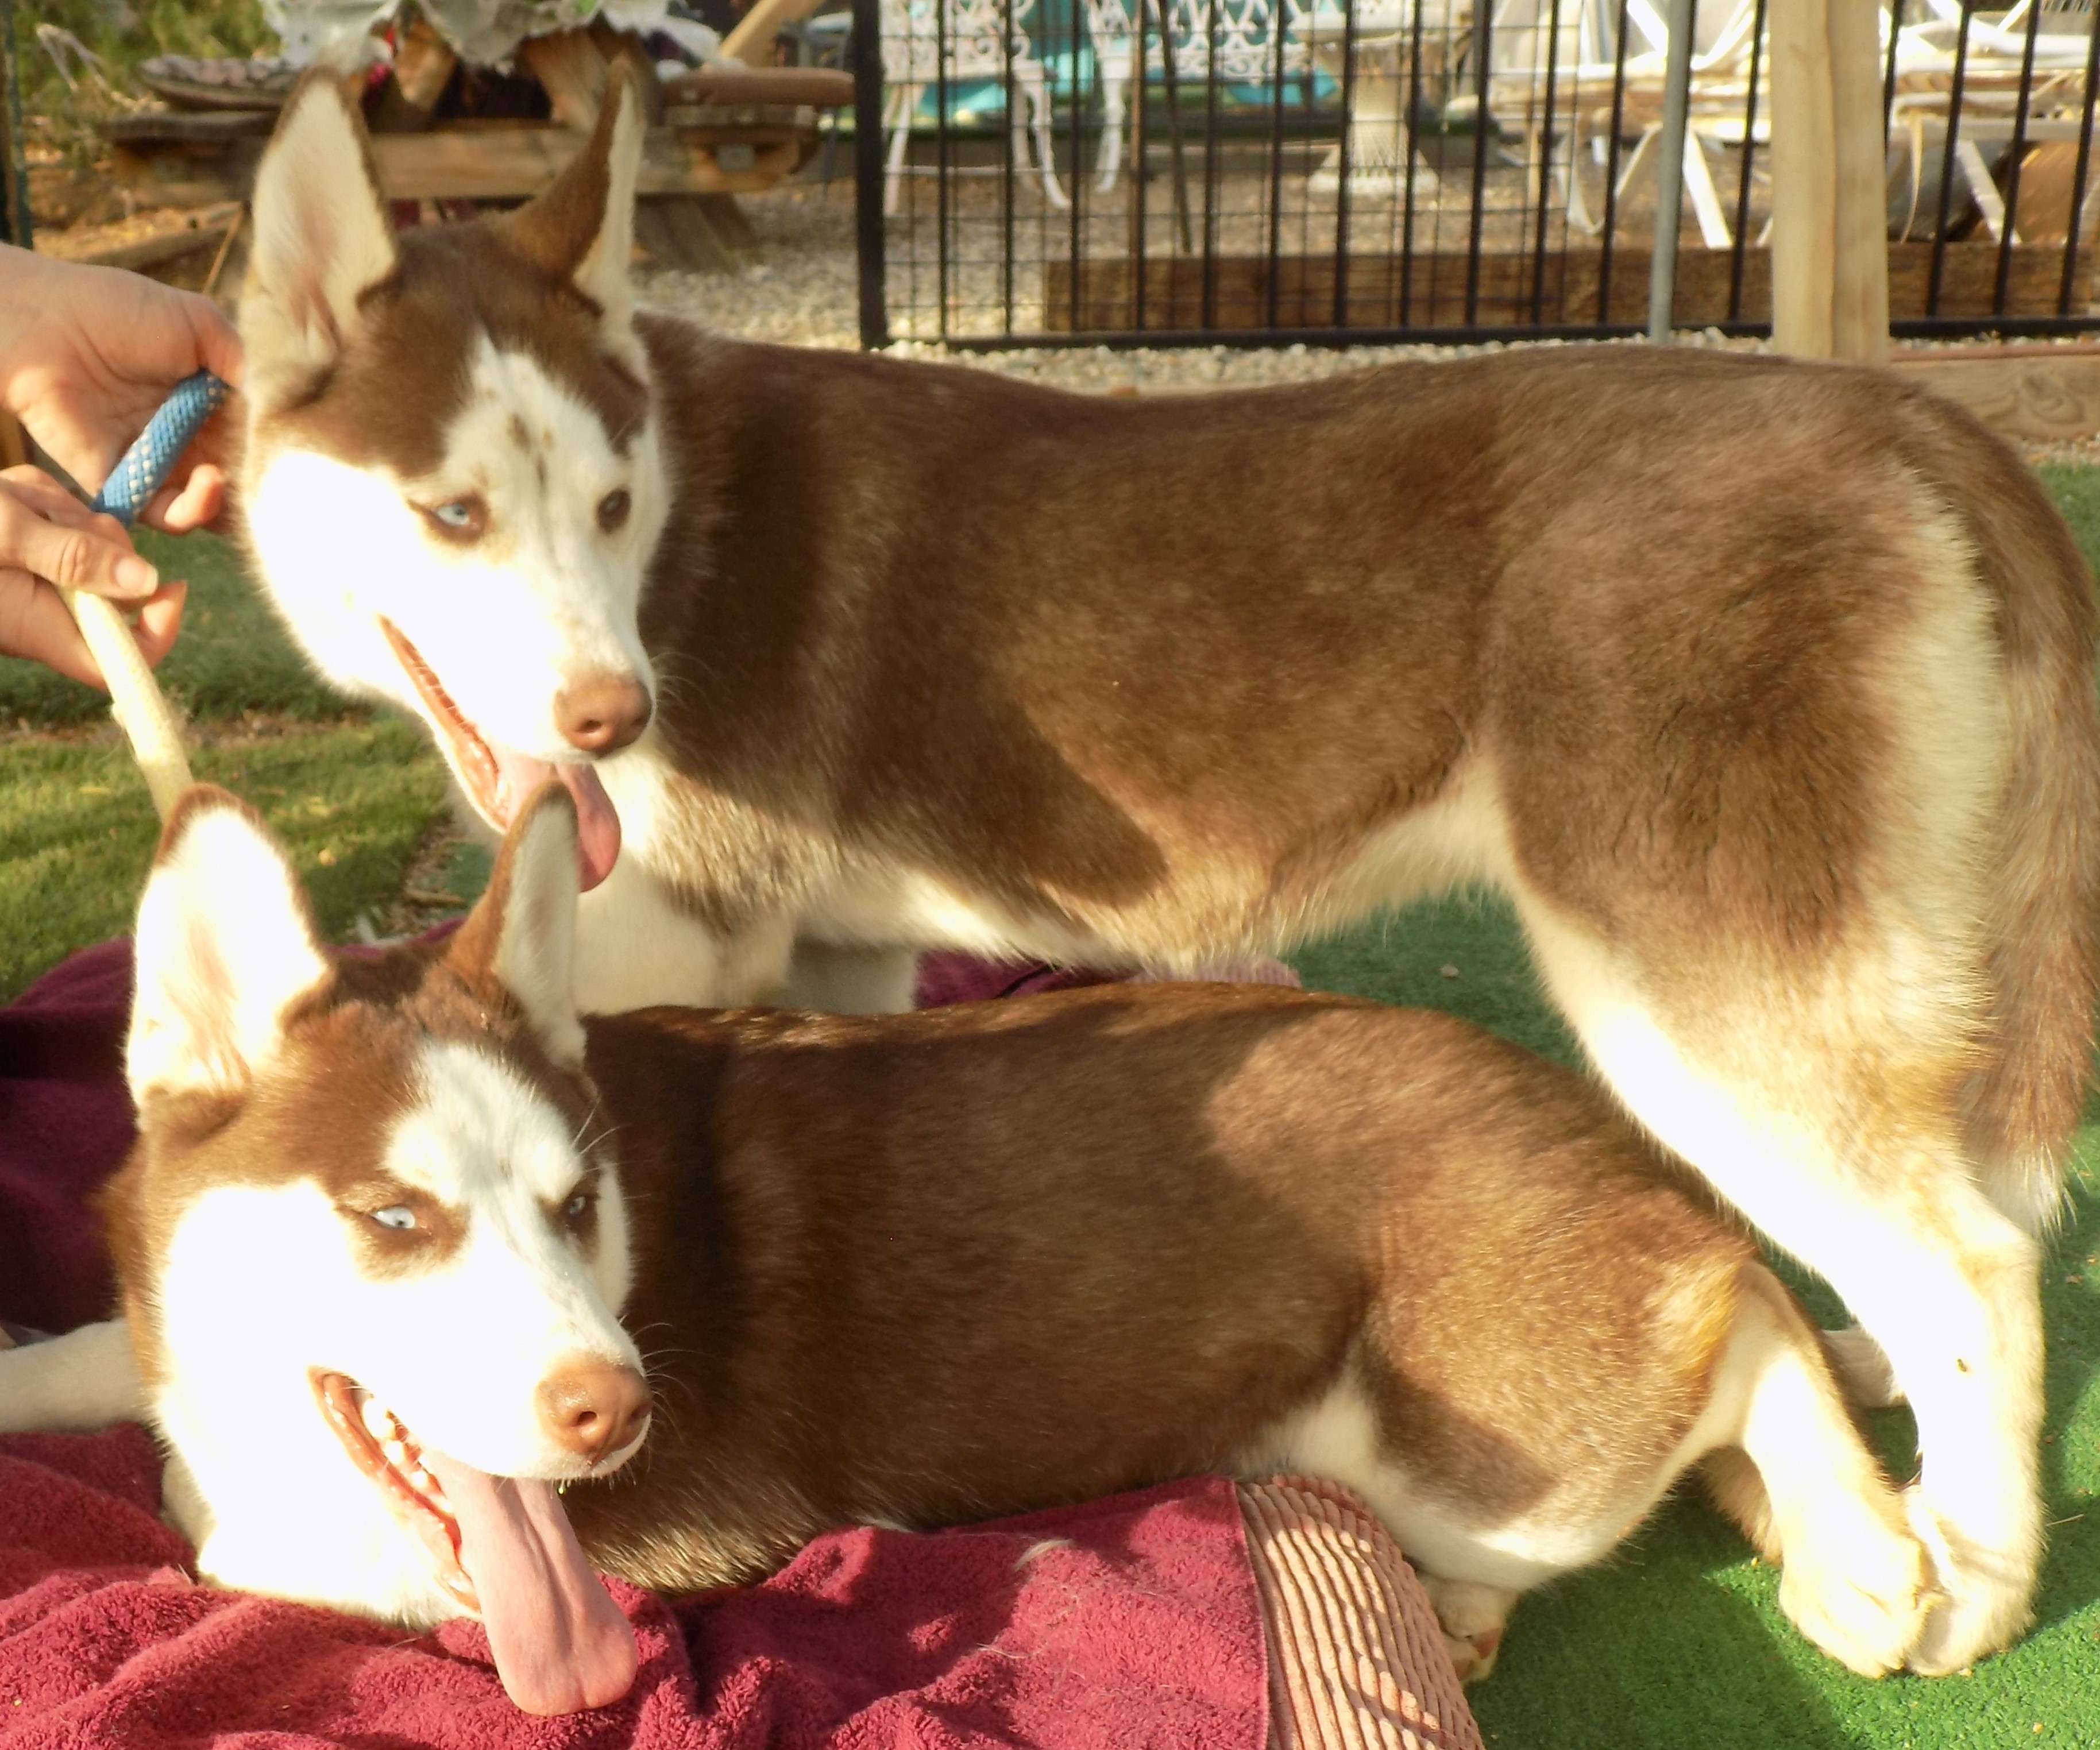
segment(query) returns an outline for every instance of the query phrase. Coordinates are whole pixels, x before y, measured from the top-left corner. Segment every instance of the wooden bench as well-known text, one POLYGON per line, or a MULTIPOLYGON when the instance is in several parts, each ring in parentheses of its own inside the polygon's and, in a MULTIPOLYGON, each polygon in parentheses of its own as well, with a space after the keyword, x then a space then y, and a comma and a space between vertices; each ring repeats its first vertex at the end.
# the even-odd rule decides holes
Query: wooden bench
MULTIPOLYGON (((659 82, 646 53, 602 24, 525 42, 520 56, 545 91, 553 115, 546 121, 436 117, 437 106, 457 64, 451 48, 420 18, 406 32, 385 85, 369 104, 373 159, 384 195, 395 201, 520 201, 543 189, 580 149, 595 121, 611 60, 624 52, 642 73, 651 123, 645 137, 637 231, 641 245, 667 265, 724 268, 753 240, 734 196, 769 190, 802 166, 818 147, 820 112, 851 103, 851 77, 836 70, 718 65, 659 82)), ((102 125, 119 176, 153 205, 201 206, 248 199, 257 163, 276 120, 271 110, 163 111, 113 118, 102 125)))

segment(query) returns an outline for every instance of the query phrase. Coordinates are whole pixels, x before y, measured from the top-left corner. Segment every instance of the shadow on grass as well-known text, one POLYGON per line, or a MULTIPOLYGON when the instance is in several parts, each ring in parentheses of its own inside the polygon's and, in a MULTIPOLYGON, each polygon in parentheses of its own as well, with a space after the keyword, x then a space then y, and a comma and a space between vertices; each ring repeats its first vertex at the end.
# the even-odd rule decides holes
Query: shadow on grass
POLYGON ((1777 1610, 1776 1571, 1751 1565, 1742 1539, 1689 1485, 1607 1563, 1528 1596, 1515 1610, 1497 1673, 1467 1692, 1485 1737, 1500 1750, 1674 1750, 1754 1744, 1776 1750, 1851 1750, 1859 1742, 1802 1668, 1821 1660, 1777 1610))
POLYGON ((2100 1131, 2089 1126, 2080 1139, 2071 1216, 2049 1252, 2043 1274, 2043 1307, 2049 1344, 2045 1369, 2049 1412, 2041 1474, 2051 1526, 2036 1611, 2040 1629, 2083 1626, 2093 1685, 2091 1740, 2100 1743, 2100 1131))

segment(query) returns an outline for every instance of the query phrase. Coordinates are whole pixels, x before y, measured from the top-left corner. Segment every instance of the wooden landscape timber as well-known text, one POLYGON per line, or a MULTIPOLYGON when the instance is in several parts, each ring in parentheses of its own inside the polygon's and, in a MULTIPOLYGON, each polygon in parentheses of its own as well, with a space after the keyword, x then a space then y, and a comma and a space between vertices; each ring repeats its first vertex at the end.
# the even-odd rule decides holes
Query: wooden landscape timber
POLYGON ((88 265, 110 267, 149 273, 171 262, 206 250, 223 251, 240 223, 243 209, 238 202, 227 201, 183 213, 157 216, 165 221, 148 226, 144 217, 118 225, 90 227, 85 234, 60 231, 40 231, 35 239, 38 252, 88 265))
MULTIPOLYGON (((1516 327, 1598 322, 1643 325, 1648 313, 1649 249, 1627 244, 1610 252, 1608 299, 1599 299, 1606 261, 1601 249, 1550 254, 1482 253, 1470 311, 1465 252, 1348 257, 1343 327, 1516 327)), ((1056 258, 1045 263, 1044 328, 1052 332, 1332 328, 1336 325, 1337 262, 1333 254, 1215 257, 1160 256, 1145 262, 1143 309, 1136 306, 1133 263, 1125 257, 1080 263, 1074 311, 1073 264, 1056 258)), ((1732 300, 1734 253, 1691 246, 1679 250, 1674 311, 1677 326, 1696 328, 1733 320, 1762 322, 1771 317, 1771 254, 1759 249, 1744 253, 1740 295, 1732 300)), ((1993 311, 1999 246, 1995 242, 1946 245, 1937 313, 1943 316, 1984 316, 1993 311)), ((2054 315, 2061 287, 2063 253, 2060 245, 2019 246, 2012 250, 2005 315, 2054 315)), ((1889 314, 1896 320, 1926 314, 1934 245, 1911 242, 1888 245, 1889 314)))
POLYGON ((2100 433, 2100 343, 1895 350, 1889 362, 1900 374, 1962 404, 1991 428, 2005 436, 2046 441, 2079 439, 2100 433))

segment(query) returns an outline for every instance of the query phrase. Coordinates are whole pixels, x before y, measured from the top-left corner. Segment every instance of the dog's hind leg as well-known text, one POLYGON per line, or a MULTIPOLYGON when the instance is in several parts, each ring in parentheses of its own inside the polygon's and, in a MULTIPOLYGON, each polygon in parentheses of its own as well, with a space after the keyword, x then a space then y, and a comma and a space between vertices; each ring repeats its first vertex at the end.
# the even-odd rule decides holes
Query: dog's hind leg
POLYGON ((1864 1675, 1878 1676, 1903 1666, 1923 1631, 1930 1601, 1926 1557, 1907 1525, 1903 1503, 1860 1440, 1810 1325, 1780 1284, 1760 1265, 1742 1271, 1733 1327, 1713 1388, 1730 1449, 1710 1461, 1710 1480, 1718 1499, 1767 1558, 1785 1563, 1779 1595, 1782 1607, 1804 1635, 1841 1663, 1864 1675))
POLYGON ((1908 1662, 1921 1673, 1951 1672, 2005 1646, 2024 1628, 2041 1545, 2037 1456, 2042 1407, 2038 1245, 1982 1191, 1962 1147, 1952 1093, 1935 1099, 1930 1085, 1957 1086, 1959 1063, 1936 1072, 1924 1047, 1907 1061, 1896 1023, 1796 1002, 1774 981, 1743 998, 1717 970, 1705 985, 1711 1011, 1696 1035, 1668 1025, 1646 994, 1644 978, 1597 936, 1520 889, 1518 900, 1543 974, 1597 1066, 1635 1116, 1774 1241, 1828 1280, 1882 1349, 1916 1416, 1924 1466, 1908 1501, 1912 1524, 1932 1555, 1943 1594, 1908 1662))
POLYGON ((92 1432, 143 1415, 146 1398, 135 1360, 127 1322, 122 1318, 83 1326, 58 1338, 0 1351, 0 1433, 36 1431, 92 1432))
POLYGON ((1864 1408, 1886 1408, 1903 1404, 1904 1395, 1887 1355, 1869 1333, 1856 1325, 1820 1332, 1828 1358, 1849 1401, 1864 1408))

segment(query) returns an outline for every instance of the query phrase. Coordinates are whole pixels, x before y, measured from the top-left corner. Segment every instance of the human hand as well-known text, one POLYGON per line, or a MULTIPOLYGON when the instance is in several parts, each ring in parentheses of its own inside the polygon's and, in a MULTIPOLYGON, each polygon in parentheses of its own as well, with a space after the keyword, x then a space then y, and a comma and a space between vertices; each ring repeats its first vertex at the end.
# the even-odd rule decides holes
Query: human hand
MULTIPOLYGON (((88 491, 96 491, 177 381, 206 367, 236 388, 241 378, 241 350, 235 332, 211 301, 120 270, 81 266, 0 245, 0 399, 50 456, 88 491)), ((234 421, 223 408, 207 421, 142 514, 150 525, 178 533, 210 524, 222 515, 234 421)))
POLYGON ((107 684, 54 584, 104 596, 139 615, 133 631, 148 663, 157 663, 174 642, 180 623, 187 585, 161 583, 154 566, 133 551, 129 535, 113 517, 91 512, 41 470, 26 465, 0 471, 0 653, 37 659, 69 677, 107 691, 107 684))

